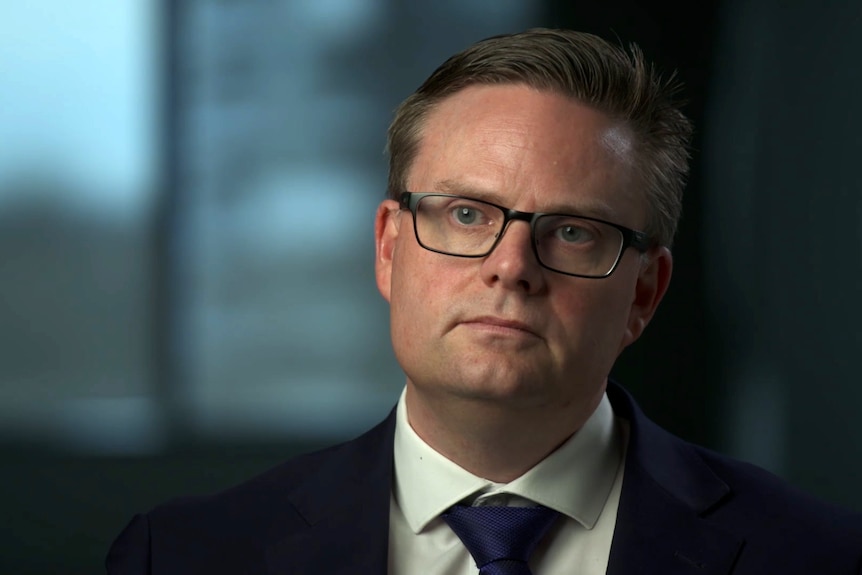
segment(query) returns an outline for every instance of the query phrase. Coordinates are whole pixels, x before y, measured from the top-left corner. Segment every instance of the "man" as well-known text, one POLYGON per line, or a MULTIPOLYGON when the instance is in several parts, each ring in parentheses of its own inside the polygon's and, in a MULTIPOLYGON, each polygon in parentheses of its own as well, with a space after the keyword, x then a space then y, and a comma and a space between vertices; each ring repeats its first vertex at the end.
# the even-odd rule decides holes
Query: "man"
POLYGON ((389 132, 390 167, 389 196, 378 208, 375 227, 377 284, 390 306, 393 347, 408 380, 396 408, 387 420, 357 440, 291 461, 237 487, 209 497, 177 500, 135 518, 112 546, 107 561, 109 574, 324 573, 467 575, 579 573, 862 574, 862 517, 808 498, 766 472, 682 442, 648 421, 625 391, 607 377, 620 352, 640 336, 666 292, 673 268, 670 247, 679 214, 691 127, 674 103, 675 86, 656 77, 637 49, 626 52, 594 36, 569 31, 533 30, 484 40, 446 61, 399 109, 389 132))

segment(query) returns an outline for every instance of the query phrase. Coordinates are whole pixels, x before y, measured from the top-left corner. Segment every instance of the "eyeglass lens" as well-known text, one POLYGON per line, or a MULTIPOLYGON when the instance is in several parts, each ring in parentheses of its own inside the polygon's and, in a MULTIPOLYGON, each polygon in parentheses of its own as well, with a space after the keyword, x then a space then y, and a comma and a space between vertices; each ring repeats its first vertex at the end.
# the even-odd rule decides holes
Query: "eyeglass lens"
MULTIPOLYGON (((444 195, 427 195, 420 199, 415 210, 416 235, 421 244, 428 249, 455 256, 476 257, 486 256, 493 250, 506 223, 506 213, 497 206, 481 201, 463 197, 444 195)), ((532 229, 535 253, 541 264, 553 270, 569 274, 599 277, 607 276, 614 268, 621 252, 624 239, 621 231, 611 225, 577 216, 546 214, 534 218, 532 229)))

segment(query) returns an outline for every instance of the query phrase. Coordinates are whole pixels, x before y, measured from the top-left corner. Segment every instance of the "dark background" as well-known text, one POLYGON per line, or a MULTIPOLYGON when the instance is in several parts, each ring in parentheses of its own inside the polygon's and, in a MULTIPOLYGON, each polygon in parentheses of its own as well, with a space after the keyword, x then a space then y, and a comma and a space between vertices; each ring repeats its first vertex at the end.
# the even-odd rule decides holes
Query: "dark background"
MULTIPOLYGON (((858 423, 862 400, 858 360, 862 319, 862 185, 859 169, 862 86, 862 4, 848 1, 533 2, 522 21, 494 20, 494 11, 517 2, 478 2, 471 19, 446 6, 379 0, 377 32, 331 54, 338 89, 363 93, 372 111, 364 123, 347 113, 328 120, 341 129, 368 135, 352 145, 339 131, 329 140, 305 136, 303 150, 319 145, 335 163, 368 165, 380 197, 385 186, 385 159, 379 154, 390 111, 444 58, 484 35, 536 26, 570 27, 637 44, 664 70, 676 70, 686 86, 687 112, 696 125, 691 178, 675 248, 674 280, 658 315, 642 340, 624 353, 615 371, 654 420, 685 438, 763 465, 820 497, 862 511, 862 432, 858 423)), ((223 75, 227 99, 256 89, 242 58, 231 59, 234 21, 266 7, 264 2, 165 2, 157 12, 156 94, 158 131, 153 207, 140 230, 93 231, 52 215, 46 203, 22 212, 0 207, 0 326, 2 385, 9 393, 31 366, 64 365, 63 354, 89 358, 94 375, 119 361, 103 344, 134 329, 141 333, 144 388, 162 413, 159 439, 144 449, 88 449, 9 425, 0 450, 0 573, 99 573, 106 548, 132 515, 176 495, 218 491, 294 455, 350 436, 369 422, 384 417, 402 385, 389 355, 384 306, 377 299, 365 306, 383 319, 370 343, 384 352, 363 350, 348 368, 391 381, 378 390, 383 398, 351 425, 327 432, 217 433, 220 427, 189 406, 190 381, 207 380, 186 356, 200 349, 186 312, 202 285, 191 262, 204 252, 194 237, 197 160, 210 153, 192 120, 196 95, 195 42, 203 38, 217 44, 227 62, 207 78, 223 75), (118 307, 101 308, 101 293, 42 277, 89 277, 105 269, 123 275, 116 291, 147 288, 127 318, 118 307), (20 336, 38 320, 28 312, 59 315, 72 298, 92 314, 123 320, 103 333, 73 316, 48 341, 20 336), (213 26, 200 9, 223 10, 227 24, 213 26), (130 259, 102 251, 127 245, 139 257, 130 259), (38 255, 48 267, 28 264, 38 255)), ((258 48, 293 66, 295 45, 266 41, 293 28, 288 19, 237 45, 237 53, 258 48)), ((363 293, 374 299, 370 255, 337 262, 355 271, 363 293)), ((302 379, 291 358, 293 342, 286 339, 278 366, 289 378, 302 379)), ((238 378, 256 359, 224 359, 225 379, 238 378)), ((342 281, 322 273, 290 275, 291 285, 342 281)), ((230 154, 234 178, 252 169, 242 163, 242 147, 230 154)), ((47 385, 44 397, 67 392, 47 385)), ((256 277, 248 272, 239 283, 253 285, 256 277)), ((120 436, 126 420, 118 416, 115 430, 120 436)), ((27 178, 5 186, 35 185, 27 178)))

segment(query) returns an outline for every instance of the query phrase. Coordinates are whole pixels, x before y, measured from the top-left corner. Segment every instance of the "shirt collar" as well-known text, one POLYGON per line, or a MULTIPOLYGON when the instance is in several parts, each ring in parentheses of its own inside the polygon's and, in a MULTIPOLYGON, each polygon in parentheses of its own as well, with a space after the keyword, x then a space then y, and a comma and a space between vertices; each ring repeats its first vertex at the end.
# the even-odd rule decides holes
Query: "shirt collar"
POLYGON ((582 427, 556 450, 520 477, 507 484, 499 484, 474 475, 438 453, 420 438, 409 424, 404 392, 402 392, 396 411, 396 425, 394 441, 394 496, 413 532, 418 533, 449 507, 480 492, 479 501, 505 494, 520 497, 553 509, 577 521, 591 530, 604 507, 623 457, 623 440, 614 420, 613 410, 605 394, 598 407, 582 427))

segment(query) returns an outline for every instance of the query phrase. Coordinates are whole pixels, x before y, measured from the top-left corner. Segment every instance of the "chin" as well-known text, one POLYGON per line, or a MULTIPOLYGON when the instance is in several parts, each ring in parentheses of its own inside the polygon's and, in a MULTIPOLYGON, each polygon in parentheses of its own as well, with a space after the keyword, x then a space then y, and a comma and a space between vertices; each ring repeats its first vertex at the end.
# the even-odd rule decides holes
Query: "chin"
POLYGON ((552 401, 556 395, 554 388, 548 384, 554 378, 532 374, 522 374, 503 368, 499 369, 484 370, 480 373, 460 373, 448 381, 451 391, 465 399, 479 401, 521 405, 525 407, 542 405, 552 401))

